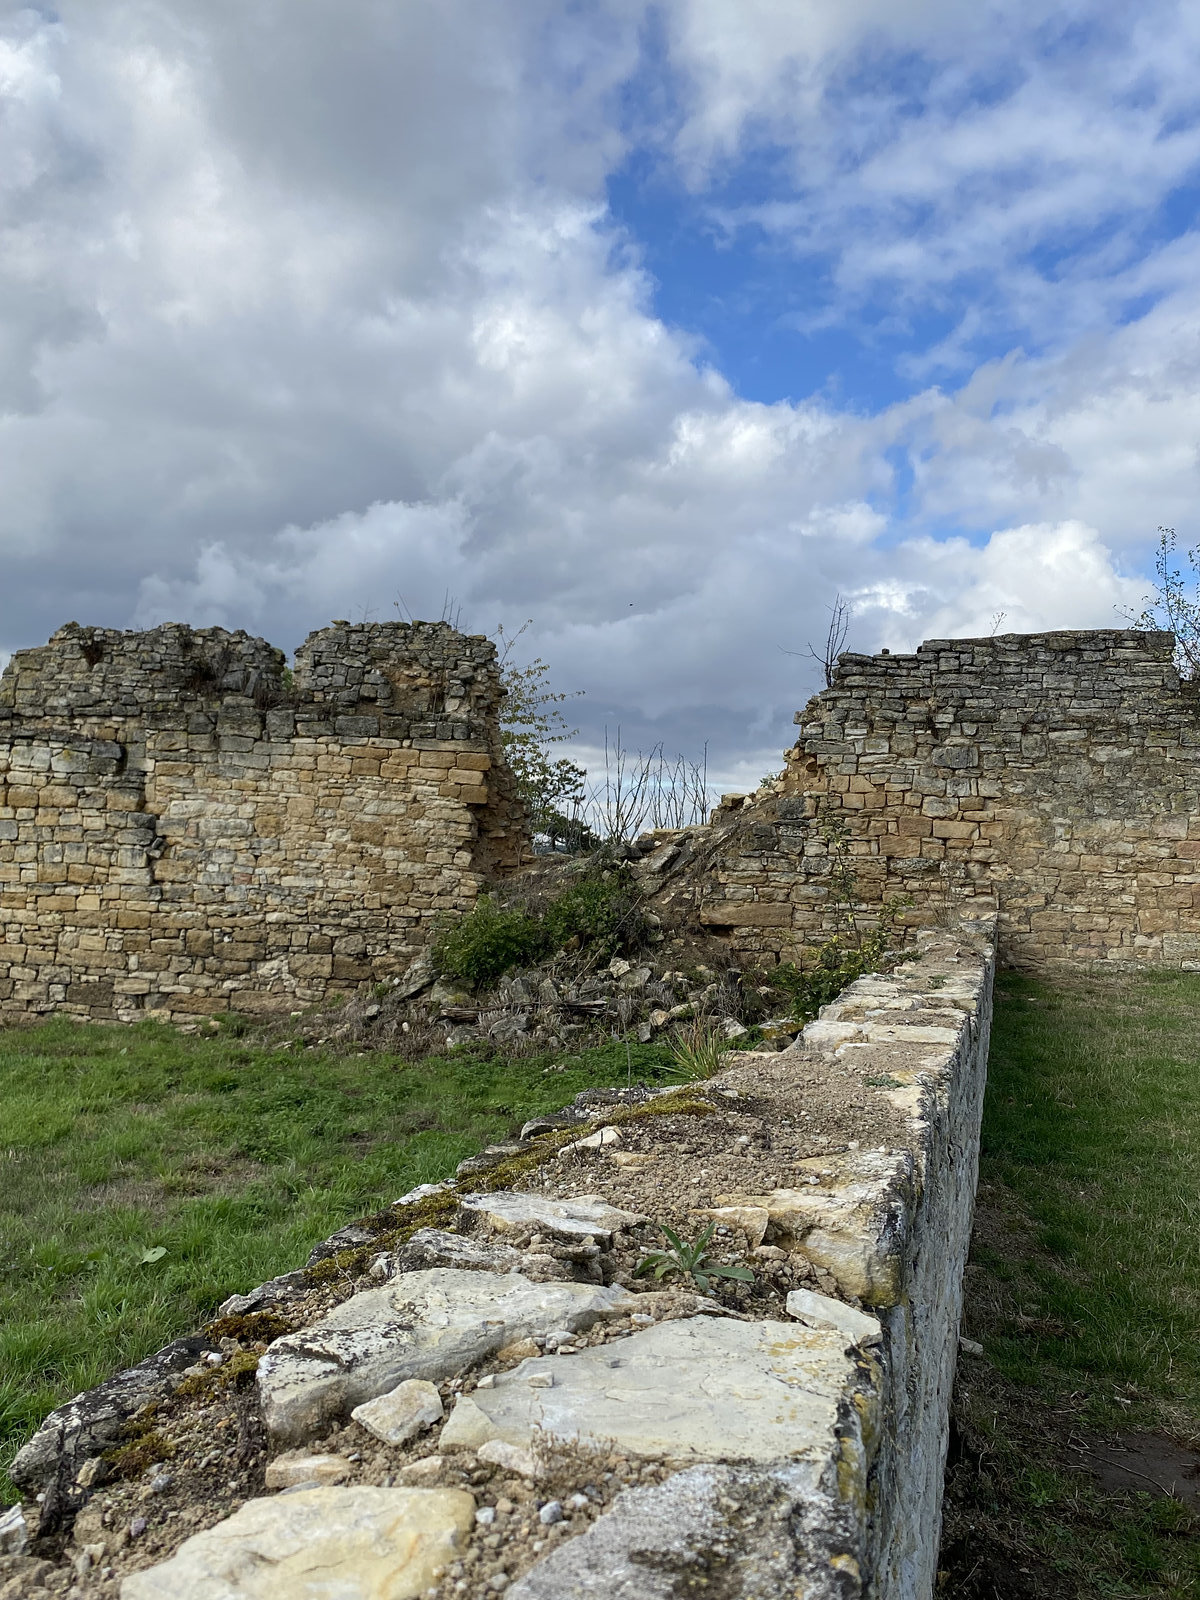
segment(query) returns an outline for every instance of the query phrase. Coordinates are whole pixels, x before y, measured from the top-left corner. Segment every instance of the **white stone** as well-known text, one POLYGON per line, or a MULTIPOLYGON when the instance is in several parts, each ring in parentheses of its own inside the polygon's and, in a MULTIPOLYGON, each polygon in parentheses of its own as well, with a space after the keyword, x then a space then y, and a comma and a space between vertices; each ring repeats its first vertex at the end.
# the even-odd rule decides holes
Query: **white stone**
POLYGON ((444 1410, 438 1388, 427 1380, 411 1379, 403 1382, 394 1389, 353 1409, 351 1417, 380 1441, 393 1446, 400 1445, 442 1419, 444 1410))
POLYGON ((713 1592, 715 1574, 721 1595, 749 1600, 791 1600, 847 1600, 862 1593, 846 1549, 844 1511, 834 1470, 826 1483, 813 1484, 809 1472, 795 1466, 753 1470, 704 1465, 676 1473, 660 1486, 622 1490, 608 1511, 578 1536, 555 1545, 507 1591, 516 1600, 677 1600, 680 1595, 713 1592))
POLYGON ((723 1206, 715 1208, 698 1210, 695 1215, 707 1218, 721 1225, 740 1230, 746 1234, 752 1248, 759 1246, 763 1239, 771 1217, 765 1207, 745 1205, 741 1206, 723 1206))
POLYGON ((541 1471, 533 1450, 493 1438, 481 1446, 477 1452, 479 1460, 534 1479, 541 1471))
MULTIPOLYGON (((481 1457, 498 1441, 518 1449, 535 1450, 539 1441, 575 1442, 675 1464, 732 1459, 766 1462, 795 1459, 825 1462, 838 1451, 837 1430, 858 1377, 843 1336, 832 1329, 807 1329, 791 1323, 696 1319, 670 1322, 569 1357, 539 1357, 497 1377, 495 1388, 459 1398, 442 1434, 442 1448, 476 1449, 481 1457), (543 1374, 553 1377, 553 1388, 532 1389, 530 1380, 543 1374)), ((877 1403, 872 1395, 862 1403, 869 1412, 877 1403)))
POLYGON ((605 1126, 589 1136, 562 1147, 558 1153, 560 1159, 578 1151, 603 1149, 620 1144, 622 1136, 617 1128, 610 1126, 605 1126))
POLYGON ((880 1343, 882 1339, 881 1324, 877 1318, 837 1300, 806 1289, 790 1291, 785 1302, 788 1314, 808 1326, 832 1328, 842 1333, 850 1345, 868 1346, 880 1343))
POLYGON ((20 1555, 25 1551, 28 1541, 27 1528, 21 1503, 18 1503, 0 1513, 0 1554, 11 1555, 20 1555))
POLYGON ((474 1365, 506 1345, 557 1328, 586 1329, 600 1319, 619 1316, 633 1309, 637 1299, 621 1288, 569 1282, 536 1283, 518 1274, 493 1274, 451 1269, 432 1269, 397 1276, 386 1285, 356 1294, 312 1326, 277 1339, 260 1360, 256 1377, 263 1418, 273 1441, 298 1444, 318 1436, 357 1406, 388 1392, 406 1379, 421 1378, 434 1382, 474 1365))
POLYGON ((265 1477, 266 1488, 276 1490, 289 1489, 303 1483, 314 1483, 322 1486, 342 1484, 351 1475, 352 1463, 340 1454, 300 1451, 289 1451, 274 1459, 267 1467, 265 1477))
POLYGON ((648 1218, 610 1206, 602 1195, 586 1195, 557 1200, 524 1193, 501 1191, 493 1194, 468 1194, 461 1198, 462 1207, 483 1217, 495 1232, 504 1232, 533 1227, 544 1233, 575 1240, 590 1237, 608 1243, 615 1232, 646 1222, 648 1218))
POLYGON ((435 1569, 443 1568, 461 1553, 474 1518, 474 1497, 462 1490, 356 1487, 315 1489, 281 1497, 248 1501, 230 1518, 186 1540, 172 1559, 123 1579, 120 1600, 299 1600, 413 1600, 434 1582, 435 1569))

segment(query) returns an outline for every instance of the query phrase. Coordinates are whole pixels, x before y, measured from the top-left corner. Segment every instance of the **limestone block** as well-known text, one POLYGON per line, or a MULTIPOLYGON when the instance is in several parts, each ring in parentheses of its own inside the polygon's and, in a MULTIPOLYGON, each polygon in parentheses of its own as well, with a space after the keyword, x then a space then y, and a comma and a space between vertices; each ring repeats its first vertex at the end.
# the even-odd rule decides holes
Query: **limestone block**
POLYGON ((444 1414, 440 1394, 435 1385, 425 1380, 411 1378, 387 1393, 354 1408, 351 1417, 377 1438, 389 1445, 400 1445, 440 1420, 444 1414))
POLYGON ((609 1243, 614 1233, 647 1222, 647 1217, 611 1206, 602 1196, 588 1194, 558 1201, 527 1193, 500 1191, 490 1194, 471 1194, 463 1196, 460 1202, 463 1208, 484 1218, 493 1230, 501 1233, 526 1229, 548 1233, 567 1239, 595 1238, 598 1242, 609 1243))
POLYGON ((790 1291, 785 1302, 788 1314, 808 1326, 831 1328, 844 1335, 849 1345, 877 1346, 882 1340, 882 1329, 879 1319, 827 1296, 805 1289, 790 1291))
POLYGON ((434 1580, 435 1569, 446 1567, 464 1548, 474 1519, 475 1498, 462 1490, 357 1487, 315 1489, 284 1496, 249 1501, 227 1520, 186 1540, 172 1559, 122 1580, 121 1600, 242 1600, 416 1600, 434 1580))
POLYGON ((437 1268, 403 1275, 381 1288, 360 1292, 309 1327, 276 1340, 259 1362, 256 1378, 264 1422, 272 1439, 293 1444, 315 1437, 353 1409, 413 1377, 438 1381, 474 1364, 512 1341, 561 1328, 578 1330, 633 1309, 637 1298, 618 1288, 562 1282, 536 1283, 516 1273, 499 1274, 437 1268))
POLYGON ((493 1386, 459 1398, 441 1436, 440 1448, 478 1449, 495 1440, 526 1451, 572 1442, 680 1465, 733 1459, 764 1464, 789 1460, 809 1462, 817 1475, 838 1451, 837 1436, 851 1412, 877 1423, 878 1398, 873 1391, 852 1407, 847 1396, 858 1388, 859 1374, 840 1332, 773 1322, 744 1323, 700 1317, 663 1323, 628 1338, 571 1355, 528 1359, 510 1372, 497 1374, 493 1386))
POLYGON ((312 1453, 296 1449, 280 1455, 267 1466, 265 1476, 266 1488, 278 1490, 292 1488, 300 1484, 333 1485, 343 1483, 351 1475, 352 1463, 342 1455, 330 1453, 312 1453))
POLYGON ((899 1290, 900 1255, 908 1227, 912 1201, 912 1157, 906 1152, 884 1150, 808 1159, 797 1164, 798 1171, 808 1170, 818 1182, 798 1189, 779 1189, 763 1195, 717 1195, 716 1206, 751 1207, 768 1211, 770 1233, 795 1243, 812 1262, 832 1273, 841 1291, 874 1306, 892 1305, 899 1290))

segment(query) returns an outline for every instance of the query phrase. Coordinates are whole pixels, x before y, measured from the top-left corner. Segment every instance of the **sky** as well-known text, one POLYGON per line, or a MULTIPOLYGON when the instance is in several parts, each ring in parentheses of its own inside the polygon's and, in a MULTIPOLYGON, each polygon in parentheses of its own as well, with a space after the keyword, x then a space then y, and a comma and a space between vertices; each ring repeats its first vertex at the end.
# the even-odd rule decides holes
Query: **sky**
POLYGON ((454 617, 472 633, 531 624, 517 649, 549 661, 586 757, 609 736, 707 760, 718 782, 741 788, 781 765, 836 595, 850 603, 849 648, 909 650, 923 638, 1115 625, 1146 596, 1159 524, 1196 545, 1200 379, 1200 6, 998 0, 336 0, 75 0, 28 6, 0 3, 0 655, 42 642, 65 620, 133 629, 171 619, 259 632, 289 652, 326 621, 454 617))

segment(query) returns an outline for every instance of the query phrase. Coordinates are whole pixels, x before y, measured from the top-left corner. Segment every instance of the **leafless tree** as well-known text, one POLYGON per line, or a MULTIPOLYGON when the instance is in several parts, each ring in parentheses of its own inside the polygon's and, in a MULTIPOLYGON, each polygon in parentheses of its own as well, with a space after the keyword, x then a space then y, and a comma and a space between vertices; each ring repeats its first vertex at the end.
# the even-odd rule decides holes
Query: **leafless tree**
POLYGON ((838 591, 832 604, 829 608, 830 620, 823 648, 819 652, 810 641, 803 652, 784 651, 793 655, 805 655, 818 663, 823 670, 825 688, 832 688, 838 657, 844 649, 848 633, 852 607, 838 591))

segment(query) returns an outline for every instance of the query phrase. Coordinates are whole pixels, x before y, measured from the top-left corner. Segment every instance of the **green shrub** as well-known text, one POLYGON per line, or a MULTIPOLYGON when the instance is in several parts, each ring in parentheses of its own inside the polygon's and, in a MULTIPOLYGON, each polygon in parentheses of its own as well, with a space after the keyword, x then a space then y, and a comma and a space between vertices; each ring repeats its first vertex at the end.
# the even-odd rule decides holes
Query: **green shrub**
POLYGON ((628 866, 624 863, 590 869, 547 908, 543 924, 551 947, 561 949, 575 938, 602 956, 637 947, 644 939, 647 929, 635 884, 628 866))
POLYGON ((476 986, 491 983, 511 969, 536 962, 545 952, 547 946, 546 933, 538 920, 518 909, 506 908, 490 896, 481 894, 471 912, 452 925, 445 926, 433 946, 432 957, 437 968, 442 974, 476 986))
POLYGON ((880 926, 861 938, 857 944, 848 944, 844 935, 835 935, 818 948, 815 966, 803 971, 790 962, 781 964, 767 975, 768 983, 786 995, 791 1003, 791 1015, 795 1020, 805 1022, 815 1017, 822 1006, 834 1000, 842 989, 857 978, 881 970, 891 941, 890 926, 880 926))

